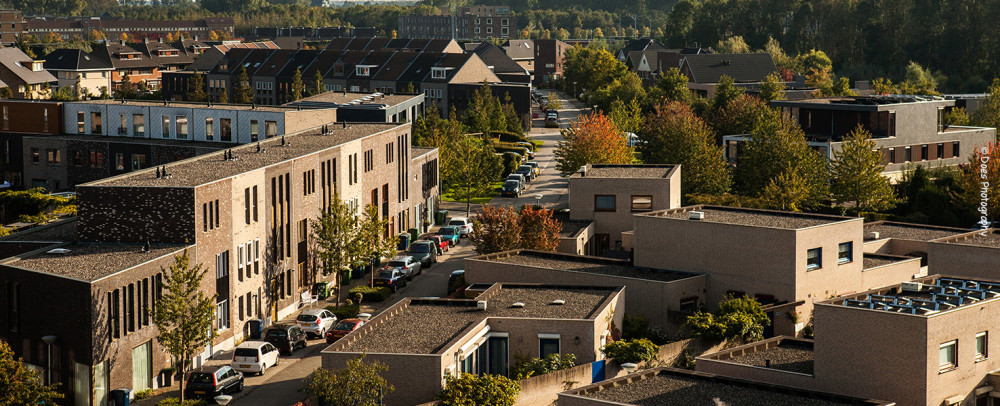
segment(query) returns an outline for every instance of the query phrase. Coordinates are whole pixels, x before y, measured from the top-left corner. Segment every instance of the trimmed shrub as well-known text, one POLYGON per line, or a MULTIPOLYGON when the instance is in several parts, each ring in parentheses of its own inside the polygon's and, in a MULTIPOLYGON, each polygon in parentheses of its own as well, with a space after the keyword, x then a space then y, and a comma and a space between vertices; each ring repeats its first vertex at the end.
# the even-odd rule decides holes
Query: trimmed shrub
POLYGON ((371 288, 367 286, 357 286, 349 291, 351 297, 355 297, 355 294, 358 293, 362 295, 362 300, 365 302, 380 302, 386 300, 391 294, 390 288, 384 287, 379 287, 371 288))
POLYGON ((522 156, 516 153, 510 152, 506 152, 502 154, 503 170, 503 176, 505 177, 514 172, 521 164, 522 160, 522 156))
POLYGON ((342 320, 352 318, 356 318, 359 312, 359 305, 351 305, 345 304, 338 308, 334 306, 328 306, 325 308, 336 316, 338 320, 342 320))
POLYGON ((511 406, 516 402, 520 389, 519 383, 504 376, 487 374, 476 375, 462 373, 458 378, 453 377, 449 378, 443 391, 435 398, 447 406, 478 406, 482 405, 503 406, 511 406))
POLYGON ((511 375, 519 380, 560 370, 571 368, 575 366, 575 354, 567 354, 563 356, 559 354, 549 354, 545 359, 536 358, 524 359, 517 357, 517 361, 511 371, 511 375))
MULTIPOLYGON (((179 398, 169 397, 157 403, 156 402, 156 406, 181 406, 179 398)), ((186 399, 183 404, 183 406, 206 406, 210 404, 206 401, 202 400, 186 399)))
POLYGON ((657 359, 659 348, 654 343, 647 339, 643 339, 625 340, 621 340, 610 343, 601 348, 602 353, 607 357, 615 360, 621 363, 637 363, 642 361, 651 362, 657 359))

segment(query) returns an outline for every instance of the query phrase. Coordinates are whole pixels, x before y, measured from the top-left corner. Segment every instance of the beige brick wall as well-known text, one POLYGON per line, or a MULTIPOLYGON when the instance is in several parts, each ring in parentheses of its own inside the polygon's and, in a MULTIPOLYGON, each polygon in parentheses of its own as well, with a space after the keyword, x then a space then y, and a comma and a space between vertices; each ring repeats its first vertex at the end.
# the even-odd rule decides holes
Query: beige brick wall
POLYGON ((609 234, 612 249, 617 241, 622 241, 621 233, 633 229, 633 217, 636 212, 631 211, 631 195, 652 195, 652 211, 662 210, 680 207, 680 167, 676 167, 669 178, 610 178, 586 177, 575 174, 569 179, 570 217, 574 220, 594 220, 594 234, 609 234), (616 195, 616 209, 612 212, 594 212, 594 195, 616 195))

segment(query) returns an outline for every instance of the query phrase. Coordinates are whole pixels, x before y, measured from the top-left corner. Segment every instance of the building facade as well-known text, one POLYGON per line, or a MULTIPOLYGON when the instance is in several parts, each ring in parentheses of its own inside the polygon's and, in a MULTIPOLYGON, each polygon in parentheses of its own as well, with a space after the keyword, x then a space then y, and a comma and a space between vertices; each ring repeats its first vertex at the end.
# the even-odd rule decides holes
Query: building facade
POLYGON ((519 34, 516 24, 516 17, 512 16, 509 7, 505 6, 464 6, 458 7, 454 14, 445 11, 443 15, 407 15, 398 17, 399 36, 403 38, 422 38, 468 40, 479 40, 504 39, 515 37, 519 34))

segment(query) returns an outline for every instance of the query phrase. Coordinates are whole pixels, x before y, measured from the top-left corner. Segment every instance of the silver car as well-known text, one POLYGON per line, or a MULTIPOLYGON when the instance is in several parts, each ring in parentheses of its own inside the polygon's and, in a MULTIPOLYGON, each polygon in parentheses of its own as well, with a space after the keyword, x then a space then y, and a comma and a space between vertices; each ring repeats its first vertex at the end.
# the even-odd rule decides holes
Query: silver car
POLYGON ((413 258, 412 256, 398 256, 387 262, 386 268, 391 269, 395 268, 400 270, 404 273, 407 280, 412 280, 413 277, 422 272, 421 263, 413 258))
POLYGON ((311 335, 323 338, 326 332, 332 329, 338 318, 329 311, 325 309, 305 309, 297 316, 296 321, 300 328, 307 336, 311 335))

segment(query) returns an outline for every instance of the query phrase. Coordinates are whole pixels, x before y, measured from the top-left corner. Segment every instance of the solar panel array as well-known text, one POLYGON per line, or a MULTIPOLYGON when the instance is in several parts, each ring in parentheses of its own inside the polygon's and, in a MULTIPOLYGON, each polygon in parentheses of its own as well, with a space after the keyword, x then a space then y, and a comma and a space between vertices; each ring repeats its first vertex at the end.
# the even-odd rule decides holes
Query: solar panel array
POLYGON ((928 315, 992 298, 1000 296, 1000 283, 950 278, 939 278, 932 284, 905 284, 899 289, 899 293, 882 295, 876 294, 871 294, 843 300, 843 306, 920 315, 928 315))

